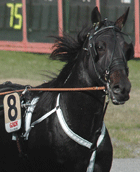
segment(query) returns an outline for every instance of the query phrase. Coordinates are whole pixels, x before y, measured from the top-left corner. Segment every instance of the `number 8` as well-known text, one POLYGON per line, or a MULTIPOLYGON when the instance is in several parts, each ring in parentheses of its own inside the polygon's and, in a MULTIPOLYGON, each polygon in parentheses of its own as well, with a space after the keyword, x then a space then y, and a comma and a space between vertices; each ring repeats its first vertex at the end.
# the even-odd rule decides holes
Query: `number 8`
POLYGON ((15 105, 16 105, 16 100, 14 95, 10 95, 7 100, 8 105, 9 107, 8 112, 8 116, 11 121, 12 121, 16 120, 17 116, 17 109, 15 105), (13 116, 12 114, 12 110, 14 110, 15 114, 13 116), (11 100, 13 100, 13 104, 11 104, 11 100))

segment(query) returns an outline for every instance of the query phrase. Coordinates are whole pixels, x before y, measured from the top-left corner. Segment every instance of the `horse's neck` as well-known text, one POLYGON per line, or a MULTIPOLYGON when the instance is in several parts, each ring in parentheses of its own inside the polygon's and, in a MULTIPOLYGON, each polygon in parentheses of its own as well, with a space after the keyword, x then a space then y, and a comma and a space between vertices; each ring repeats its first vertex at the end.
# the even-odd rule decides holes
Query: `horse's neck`
MULTIPOLYGON (((80 135, 86 139, 89 139, 88 136, 93 134, 100 126, 99 122, 101 123, 102 114, 104 105, 104 102, 103 91, 94 91, 90 92, 69 92, 61 93, 60 100, 60 106, 62 109, 66 121, 73 131, 80 135)), ((70 74, 66 80, 64 84, 64 87, 69 87, 73 88, 78 87, 84 87, 97 86, 95 82, 96 78, 96 74, 94 80, 92 74, 92 80, 90 75, 89 74, 89 69, 86 68, 88 67, 84 65, 84 63, 81 58, 83 54, 79 55, 78 59, 79 59, 73 68, 70 74)))
POLYGON ((103 103, 103 97, 101 100, 99 97, 102 95, 98 94, 99 96, 97 99, 96 95, 97 96, 96 94, 91 95, 90 93, 86 93, 70 92, 72 93, 66 92, 68 93, 62 93, 60 99, 60 106, 63 112, 65 120, 72 130, 78 134, 86 139, 90 140, 92 137, 94 133, 100 126, 102 118, 102 113, 104 104, 103 103))

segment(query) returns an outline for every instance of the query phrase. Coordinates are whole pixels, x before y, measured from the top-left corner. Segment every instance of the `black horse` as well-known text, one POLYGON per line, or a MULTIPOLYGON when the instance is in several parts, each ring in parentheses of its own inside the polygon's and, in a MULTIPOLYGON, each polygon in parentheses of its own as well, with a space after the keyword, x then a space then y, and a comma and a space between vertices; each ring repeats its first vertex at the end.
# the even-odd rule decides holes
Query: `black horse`
MULTIPOLYGON (((31 129, 29 124, 25 127, 24 122, 27 117, 26 112, 22 117, 22 128, 18 131, 14 133, 16 136, 16 141, 12 141, 12 134, 6 132, 5 130, 3 114, 3 107, 1 106, 0 116, 0 171, 5 172, 39 171, 56 172, 109 172, 112 164, 112 144, 107 130, 103 122, 104 115, 106 107, 105 99, 106 95, 111 99, 113 103, 117 105, 125 103, 129 98, 129 94, 131 86, 128 76, 128 72, 127 61, 133 58, 134 51, 132 43, 127 43, 124 38, 125 34, 121 30, 125 23, 128 15, 129 9, 115 22, 112 22, 106 19, 101 22, 101 16, 96 6, 92 12, 91 17, 92 25, 88 27, 84 27, 78 35, 77 41, 66 35, 63 37, 56 37, 55 49, 50 56, 67 62, 67 63, 58 76, 50 82, 43 84, 35 88, 65 88, 88 87, 98 87, 103 86, 107 88, 104 90, 96 91, 48 92, 39 91, 35 92, 31 92, 26 89, 26 93, 20 93, 22 104, 23 104, 22 111, 29 111, 28 104, 33 104, 32 100, 35 100, 35 106, 32 110, 33 112, 31 120, 31 129), (47 113, 51 111, 51 115, 47 113)), ((25 89, 25 86, 14 84, 8 82, 0 85, 1 92, 11 90, 25 89)), ((1 104, 2 106, 2 97, 1 98, 1 104)))

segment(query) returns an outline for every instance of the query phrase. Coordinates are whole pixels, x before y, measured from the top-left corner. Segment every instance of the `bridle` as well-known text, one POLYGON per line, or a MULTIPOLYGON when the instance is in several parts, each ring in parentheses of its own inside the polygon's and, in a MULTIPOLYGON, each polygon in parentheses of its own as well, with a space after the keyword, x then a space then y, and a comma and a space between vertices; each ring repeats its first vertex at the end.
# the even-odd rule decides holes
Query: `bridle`
POLYGON ((124 53, 121 47, 122 56, 121 58, 115 57, 114 56, 116 46, 117 42, 116 33, 118 32, 123 35, 127 36, 130 40, 132 43, 130 36, 122 32, 121 32, 119 28, 115 26, 107 26, 102 28, 101 28, 93 33, 88 33, 87 37, 88 37, 89 42, 88 44, 88 48, 84 48, 82 49, 86 50, 91 57, 93 66, 96 74, 99 80, 105 85, 109 84, 110 81, 109 78, 110 73, 112 72, 115 66, 123 66, 123 67, 128 75, 128 70, 127 61, 124 53), (95 59, 94 57, 97 56, 97 52, 95 46, 95 39, 104 32, 108 30, 111 29, 114 36, 114 45, 112 53, 110 57, 110 62, 106 69, 104 70, 102 74, 99 73, 96 66, 95 59), (102 77, 103 75, 104 77, 104 78, 102 77))

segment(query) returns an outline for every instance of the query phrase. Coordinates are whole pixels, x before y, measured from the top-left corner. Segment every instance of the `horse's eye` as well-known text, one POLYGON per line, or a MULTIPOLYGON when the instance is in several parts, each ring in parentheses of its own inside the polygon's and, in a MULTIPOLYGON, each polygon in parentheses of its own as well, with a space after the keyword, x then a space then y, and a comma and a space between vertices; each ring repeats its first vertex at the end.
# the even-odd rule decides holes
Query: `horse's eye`
POLYGON ((97 46, 97 48, 99 51, 103 50, 103 46, 97 46))
POLYGON ((98 53, 102 53, 101 52, 103 53, 105 51, 106 47, 106 46, 104 42, 98 42, 96 45, 96 49, 98 53))

